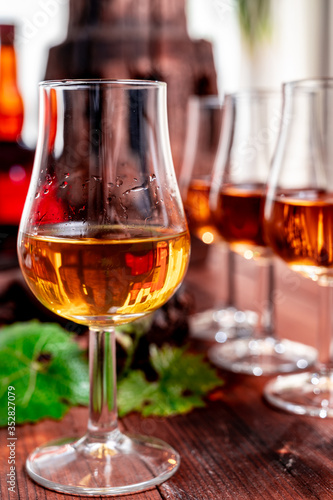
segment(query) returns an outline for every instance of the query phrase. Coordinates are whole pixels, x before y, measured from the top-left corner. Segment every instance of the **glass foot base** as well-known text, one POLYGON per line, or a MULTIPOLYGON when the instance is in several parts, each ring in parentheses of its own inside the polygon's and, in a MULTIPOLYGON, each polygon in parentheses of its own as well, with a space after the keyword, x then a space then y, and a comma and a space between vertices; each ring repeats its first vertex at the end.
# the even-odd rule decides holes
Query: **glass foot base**
POLYGON ((177 452, 170 446, 159 439, 141 436, 126 436, 119 431, 115 431, 109 435, 108 439, 103 441, 94 439, 88 435, 79 440, 63 440, 50 443, 35 450, 28 458, 26 463, 27 471, 32 479, 46 488, 64 493, 89 496, 108 495, 118 495, 146 490, 165 481, 175 473, 180 463, 180 458, 177 452))
POLYGON ((266 399, 271 405, 294 414, 302 415, 315 416, 323 418, 333 418, 333 373, 307 372, 290 375, 282 375, 271 381, 267 384, 264 390, 264 395, 266 399))
POLYGON ((190 316, 189 321, 190 330, 193 337, 205 339, 213 339, 217 336, 222 336, 226 339, 231 338, 245 337, 253 334, 253 329, 257 321, 257 314, 252 311, 241 311, 231 306, 226 308, 216 309, 210 309, 190 316))
POLYGON ((278 340, 270 337, 256 339, 252 338, 235 339, 227 340, 225 343, 216 345, 208 351, 208 355, 211 361, 216 365, 224 369, 237 373, 249 374, 257 376, 291 372, 296 370, 305 369, 314 364, 317 357, 317 350, 311 347, 300 343, 287 340, 278 340))

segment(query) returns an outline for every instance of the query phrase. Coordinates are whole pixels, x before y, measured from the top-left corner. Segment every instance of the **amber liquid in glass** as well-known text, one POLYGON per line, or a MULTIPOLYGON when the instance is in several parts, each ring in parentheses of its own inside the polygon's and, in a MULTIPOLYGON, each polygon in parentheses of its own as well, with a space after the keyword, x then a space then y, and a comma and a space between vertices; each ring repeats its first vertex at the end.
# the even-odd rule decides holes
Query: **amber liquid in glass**
POLYGON ((209 203, 210 187, 210 182, 202 179, 193 179, 189 185, 187 191, 184 201, 184 205, 190 230, 191 232, 205 243, 213 243, 218 238, 218 234, 214 226, 209 203))
POLYGON ((260 248, 266 246, 263 236, 263 230, 262 217, 264 201, 264 186, 260 184, 244 184, 242 185, 232 185, 224 187, 219 194, 217 207, 213 214, 216 227, 224 239, 229 242, 233 250, 243 254, 245 248, 254 247, 260 248))
POLYGON ((87 325, 104 326, 124 323, 137 318, 156 309, 165 303, 181 282, 186 272, 190 248, 189 233, 173 234, 166 231, 156 230, 150 232, 146 229, 138 231, 137 235, 124 237, 119 231, 107 229, 100 231, 92 237, 79 237, 79 230, 70 235, 69 229, 60 224, 52 227, 52 231, 44 229, 46 236, 22 234, 19 239, 19 253, 22 271, 35 296, 47 307, 59 315, 87 325))
POLYGON ((272 202, 269 219, 265 222, 265 234, 268 242, 276 254, 286 261, 289 266, 306 276, 316 280, 320 277, 333 277, 333 193, 326 193, 322 191, 308 190, 297 193, 293 192, 278 198, 272 202))

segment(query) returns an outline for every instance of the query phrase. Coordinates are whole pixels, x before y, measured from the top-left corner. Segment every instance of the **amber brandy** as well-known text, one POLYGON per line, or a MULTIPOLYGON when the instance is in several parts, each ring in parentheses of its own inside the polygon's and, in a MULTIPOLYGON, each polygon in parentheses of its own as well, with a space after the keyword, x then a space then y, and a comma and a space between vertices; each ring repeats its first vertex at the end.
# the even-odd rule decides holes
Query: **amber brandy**
POLYGON ((210 189, 210 183, 208 180, 200 179, 193 179, 189 185, 185 196, 184 197, 184 205, 188 221, 189 228, 191 232, 205 243, 211 243, 216 240, 218 234, 214 226, 209 203, 210 189))
POLYGON ((264 199, 264 186, 260 184, 244 184, 242 185, 231 185, 223 187, 219 193, 217 205, 213 213, 215 225, 221 235, 232 247, 235 251, 249 247, 265 247, 265 243, 263 235, 263 223, 262 219, 264 199))
POLYGON ((313 190, 287 193, 277 198, 268 205, 269 209, 265 226, 265 232, 267 241, 274 251, 278 255, 292 268, 315 280, 320 276, 333 276, 333 193, 313 190))
POLYGON ((35 296, 47 307, 57 314, 83 324, 112 325, 130 321, 156 309, 166 302, 181 282, 187 268, 190 245, 188 233, 174 234, 167 231, 153 231, 142 228, 124 239, 124 235, 113 228, 99 230, 94 236, 85 238, 80 237, 80 232, 84 227, 74 227, 74 232, 63 224, 56 224, 49 228, 42 228, 49 236, 35 236, 24 233, 19 239, 19 254, 22 271, 35 296))

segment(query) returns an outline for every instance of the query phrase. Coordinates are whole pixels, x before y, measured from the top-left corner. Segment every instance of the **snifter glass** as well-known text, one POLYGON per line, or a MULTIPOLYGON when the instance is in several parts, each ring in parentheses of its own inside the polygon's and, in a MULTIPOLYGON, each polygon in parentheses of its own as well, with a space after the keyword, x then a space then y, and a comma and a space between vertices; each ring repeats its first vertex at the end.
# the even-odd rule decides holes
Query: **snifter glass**
POLYGON ((30 289, 43 304, 58 315, 89 327, 90 393, 90 409, 87 432, 82 438, 53 442, 34 451, 27 460, 27 472, 37 483, 60 492, 81 495, 118 495, 147 489, 168 479, 179 468, 179 454, 169 445, 158 439, 122 433, 117 424, 116 393, 115 326, 132 321, 154 311, 168 300, 183 280, 188 265, 190 246, 188 230, 171 157, 166 112, 166 83, 143 81, 72 80, 41 82, 40 87, 40 120, 38 141, 32 179, 19 230, 18 251, 21 269, 30 289))
POLYGON ((235 255, 226 242, 222 240, 220 234, 216 230, 209 203, 209 197, 211 186, 213 170, 219 143, 219 139, 223 130, 223 99, 215 94, 207 96, 191 96, 188 101, 187 118, 187 130, 184 151, 184 156, 179 178, 179 184, 189 227, 190 233, 206 245, 219 245, 224 247, 225 261, 221 274, 222 287, 226 296, 223 306, 212 308, 196 313, 189 318, 191 331, 194 336, 204 338, 217 336, 227 338, 249 335, 256 320, 256 314, 252 311, 242 311, 236 309, 236 281, 235 276, 236 268, 235 255))
POLYGON ((276 336, 274 320, 274 282, 272 253, 266 244, 263 232, 263 211, 267 178, 280 124, 282 97, 281 92, 257 89, 226 95, 224 103, 224 130, 220 140, 219 150, 215 164, 210 199, 211 208, 216 227, 234 250, 248 260, 252 259, 257 263, 258 277, 251 293, 257 296, 258 321, 250 337, 232 339, 211 348, 208 356, 218 365, 231 371, 259 376, 293 371, 307 367, 315 361, 316 351, 311 347, 276 336))
POLYGON ((319 79, 292 82, 286 83, 283 88, 284 102, 281 128, 269 178, 264 215, 264 227, 267 240, 276 255, 283 259, 291 269, 318 283, 320 288, 321 302, 318 321, 318 362, 314 369, 304 373, 287 376, 282 376, 272 380, 265 388, 265 396, 273 405, 297 414, 304 414, 322 417, 333 417, 333 351, 332 346, 333 302, 333 79, 319 79))

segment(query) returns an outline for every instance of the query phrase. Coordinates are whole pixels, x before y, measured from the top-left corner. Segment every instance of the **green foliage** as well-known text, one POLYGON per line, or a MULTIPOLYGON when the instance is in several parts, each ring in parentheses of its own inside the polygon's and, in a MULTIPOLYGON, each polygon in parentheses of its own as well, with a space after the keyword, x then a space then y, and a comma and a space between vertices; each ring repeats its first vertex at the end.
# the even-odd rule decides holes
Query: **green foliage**
POLYGON ((238 19, 242 33, 250 48, 253 49, 256 44, 261 41, 268 38, 271 33, 272 26, 271 21, 271 0, 237 0, 238 19))
POLYGON ((46 417, 61 419, 71 405, 88 404, 88 396, 89 390, 87 362, 76 342, 73 341, 69 334, 56 324, 42 324, 36 321, 24 323, 17 323, 1 329, 0 334, 0 425, 7 425, 7 402, 9 385, 15 387, 15 415, 16 423, 34 422, 46 417))
POLYGON ((203 359, 203 355, 196 355, 185 352, 185 348, 176 348, 166 345, 158 350, 155 345, 150 348, 150 361, 158 376, 157 380, 149 383, 145 378, 143 372, 138 370, 130 372, 128 376, 120 382, 118 394, 119 410, 121 416, 131 411, 137 411, 145 415, 168 416, 187 412, 196 407, 204 406, 203 396, 215 387, 222 384, 215 372, 203 359))
MULTIPOLYGON (((76 405, 89 405, 89 383, 87 358, 69 334, 58 325, 33 321, 25 323, 19 323, 0 329, 0 426, 8 426, 8 387, 15 387, 10 392, 15 394, 15 415, 16 423, 33 422, 46 418, 61 419, 70 407, 76 405)), ((120 417, 132 411, 137 411, 145 415, 166 416, 184 413, 196 407, 204 406, 203 396, 222 382, 211 367, 203 361, 203 356, 186 352, 186 348, 176 348, 166 345, 160 349, 153 345, 150 348, 150 363, 158 377, 152 382, 148 381, 142 371, 127 368, 119 382, 118 393, 118 402, 120 417)), ((129 345, 129 358, 133 356, 133 346, 129 345)), ((138 338, 144 333, 140 330, 137 334, 138 338)))

